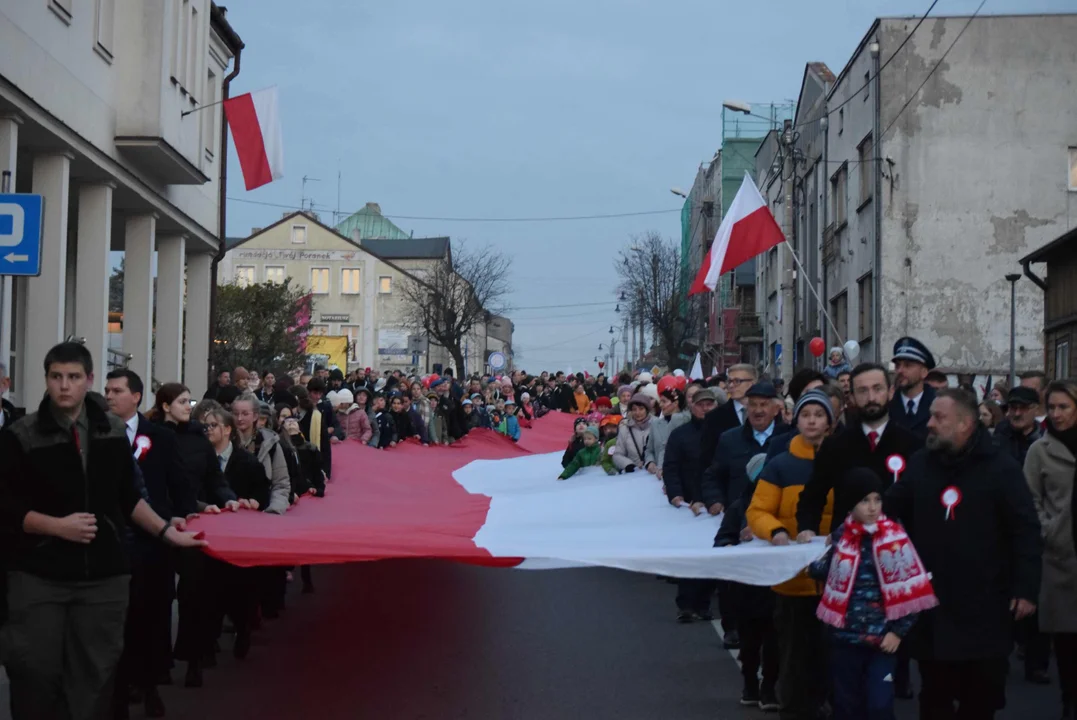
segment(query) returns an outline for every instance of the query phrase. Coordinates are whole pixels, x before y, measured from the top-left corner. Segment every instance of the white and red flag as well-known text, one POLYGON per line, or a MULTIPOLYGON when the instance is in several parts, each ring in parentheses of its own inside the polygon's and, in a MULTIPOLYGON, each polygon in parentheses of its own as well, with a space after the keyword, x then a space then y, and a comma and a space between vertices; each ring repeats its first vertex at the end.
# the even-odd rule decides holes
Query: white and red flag
POLYGON ((239 566, 315 564, 402 558, 438 558, 480 565, 532 569, 602 566, 684 578, 717 578, 765 586, 787 581, 826 550, 823 542, 778 547, 760 539, 732 547, 713 548, 713 539, 723 517, 670 506, 657 478, 645 472, 609 476, 599 467, 586 468, 565 481, 558 480, 565 439, 572 434, 574 416, 551 412, 525 431, 518 444, 487 430, 474 430, 454 445, 423 447, 414 439, 379 452, 350 439, 333 447, 334 473, 324 498, 305 497, 280 518, 249 510, 199 518, 192 525, 205 532, 210 554, 239 566))
POLYGON ((224 109, 239 160, 246 188, 249 191, 283 177, 283 158, 282 137, 279 113, 277 87, 272 87, 237 96, 224 101, 224 109))
POLYGON ((783 233, 749 174, 745 173, 744 180, 720 226, 713 243, 689 291, 689 295, 715 290, 720 276, 784 241, 783 233))

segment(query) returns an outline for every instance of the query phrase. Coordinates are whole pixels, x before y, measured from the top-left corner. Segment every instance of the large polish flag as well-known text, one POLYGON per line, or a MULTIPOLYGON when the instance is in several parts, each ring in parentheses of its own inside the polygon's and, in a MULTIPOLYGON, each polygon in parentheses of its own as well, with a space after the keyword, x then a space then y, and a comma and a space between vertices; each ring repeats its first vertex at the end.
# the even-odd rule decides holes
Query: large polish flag
POLYGON ((743 182, 719 228, 713 243, 689 291, 689 295, 715 290, 721 275, 777 245, 785 239, 780 228, 750 175, 746 172, 743 182))
POLYGON ((225 100, 223 106, 236 148, 246 188, 249 191, 283 177, 283 158, 282 137, 278 106, 277 87, 271 87, 225 100))
POLYGON ((725 549, 712 547, 722 516, 694 515, 688 507, 675 508, 667 502, 659 480, 645 471, 608 477, 600 468, 587 468, 565 481, 557 481, 564 444, 572 432, 574 416, 551 413, 524 431, 519 445, 487 430, 473 430, 465 439, 449 447, 423 447, 413 440, 379 452, 349 440, 333 447, 334 475, 324 498, 305 497, 282 517, 249 511, 197 518, 191 525, 205 531, 211 555, 240 566, 318 564, 401 558, 437 558, 487 566, 539 569, 601 566, 676 577, 727 579, 766 587, 791 578, 826 550, 822 542, 776 547, 761 539, 725 549))

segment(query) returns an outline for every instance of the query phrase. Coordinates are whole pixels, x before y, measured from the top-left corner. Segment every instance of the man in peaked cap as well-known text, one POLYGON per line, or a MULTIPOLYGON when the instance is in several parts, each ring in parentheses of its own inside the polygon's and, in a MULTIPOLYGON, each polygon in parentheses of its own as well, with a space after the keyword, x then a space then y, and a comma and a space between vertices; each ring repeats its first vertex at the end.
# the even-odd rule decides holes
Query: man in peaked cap
POLYGON ((891 421, 911 432, 923 442, 926 438, 931 405, 936 396, 934 389, 924 383, 928 373, 936 367, 935 359, 923 343, 912 337, 903 337, 894 344, 893 359, 896 391, 892 400, 889 415, 891 421))

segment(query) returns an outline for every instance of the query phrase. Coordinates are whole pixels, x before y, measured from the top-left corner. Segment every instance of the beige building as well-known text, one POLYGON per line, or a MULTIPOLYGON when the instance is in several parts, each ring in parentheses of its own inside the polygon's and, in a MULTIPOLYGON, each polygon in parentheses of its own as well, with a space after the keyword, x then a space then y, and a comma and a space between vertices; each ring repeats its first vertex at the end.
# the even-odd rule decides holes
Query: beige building
MULTIPOLYGON (((449 237, 431 238, 368 239, 358 243, 322 223, 314 214, 296 211, 268 227, 255 230, 248 238, 229 238, 229 248, 218 268, 218 283, 282 282, 288 277, 313 294, 312 333, 348 337, 351 342, 348 368, 363 367, 424 371, 452 363, 443 348, 429 346, 403 323, 401 287, 412 276, 419 276, 434 263, 452 261, 449 237)), ((483 361, 482 332, 468 342, 468 369, 483 361)))

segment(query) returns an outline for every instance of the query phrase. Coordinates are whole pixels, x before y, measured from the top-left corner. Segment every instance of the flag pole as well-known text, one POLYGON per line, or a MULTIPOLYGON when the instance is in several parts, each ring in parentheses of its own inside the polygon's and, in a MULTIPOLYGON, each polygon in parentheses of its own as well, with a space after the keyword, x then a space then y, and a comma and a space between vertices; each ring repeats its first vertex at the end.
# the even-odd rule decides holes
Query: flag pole
POLYGON ((809 281, 805 283, 819 304, 821 311, 841 344, 844 345, 845 339, 842 334, 837 328, 818 293, 814 285, 792 246, 787 239, 783 239, 796 265, 800 271, 809 281))
MULTIPOLYGON (((214 106, 222 104, 228 100, 234 98, 227 98, 212 103, 204 104, 191 110, 181 111, 181 118, 185 117, 191 114, 196 113, 214 106)), ((245 94, 250 94, 264 90, 270 89, 277 86, 267 86, 250 92, 245 94)))

